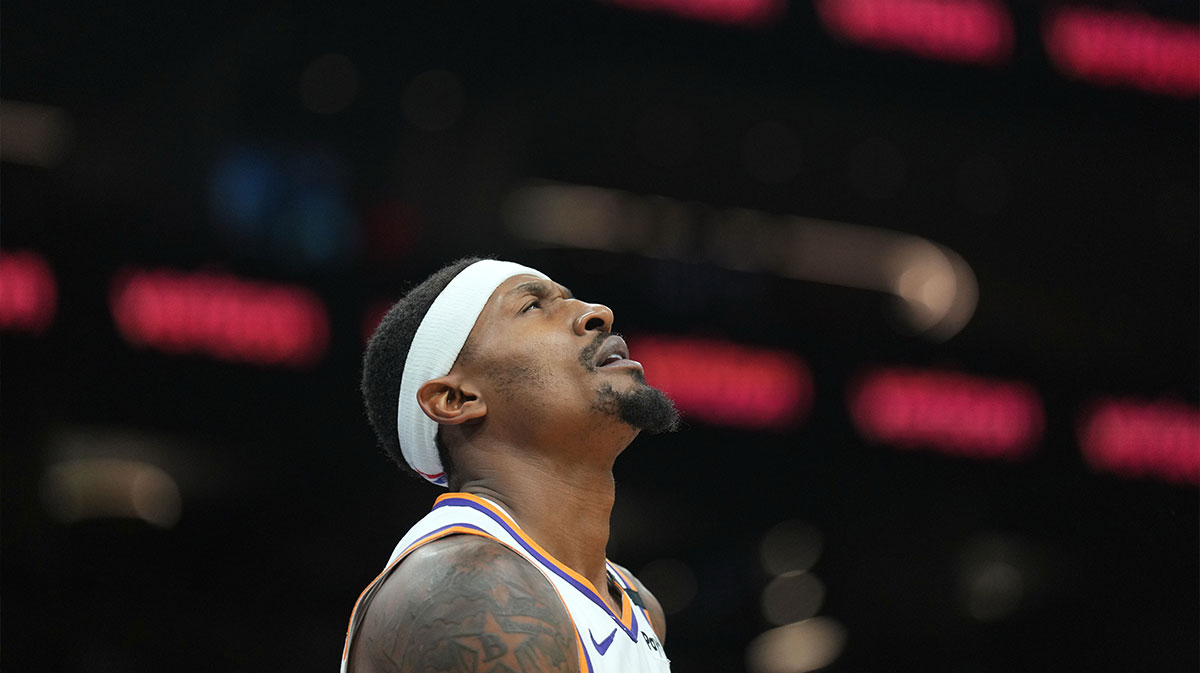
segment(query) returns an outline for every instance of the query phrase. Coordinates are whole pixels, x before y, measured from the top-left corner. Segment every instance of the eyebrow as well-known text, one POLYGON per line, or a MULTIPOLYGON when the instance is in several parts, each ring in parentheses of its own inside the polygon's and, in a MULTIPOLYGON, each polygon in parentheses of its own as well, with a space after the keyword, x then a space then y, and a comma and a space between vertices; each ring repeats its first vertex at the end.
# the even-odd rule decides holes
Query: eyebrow
MULTIPOLYGON (((549 295, 550 289, 547 282, 538 280, 540 281, 526 281, 514 287, 506 293, 506 297, 509 297, 524 294, 532 294, 538 297, 545 297, 549 295)), ((555 284, 564 294, 567 299, 575 298, 573 294, 569 289, 564 286, 555 284)))

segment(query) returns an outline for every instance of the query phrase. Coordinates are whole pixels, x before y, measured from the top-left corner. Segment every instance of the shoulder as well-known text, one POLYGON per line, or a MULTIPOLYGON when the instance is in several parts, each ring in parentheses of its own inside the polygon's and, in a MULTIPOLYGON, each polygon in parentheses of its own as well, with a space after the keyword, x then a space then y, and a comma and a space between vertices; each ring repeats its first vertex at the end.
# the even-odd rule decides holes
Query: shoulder
POLYGON ((578 673, 578 652, 572 622, 555 589, 533 565, 500 543, 479 536, 459 535, 436 540, 414 551, 388 576, 372 601, 352 642, 349 670, 355 673, 402 673, 436 671, 510 670, 519 673, 578 673))
POLYGON ((652 626, 660 642, 666 643, 666 625, 665 614, 657 598, 647 589, 645 585, 626 568, 610 561, 634 587, 643 600, 652 622, 652 626))

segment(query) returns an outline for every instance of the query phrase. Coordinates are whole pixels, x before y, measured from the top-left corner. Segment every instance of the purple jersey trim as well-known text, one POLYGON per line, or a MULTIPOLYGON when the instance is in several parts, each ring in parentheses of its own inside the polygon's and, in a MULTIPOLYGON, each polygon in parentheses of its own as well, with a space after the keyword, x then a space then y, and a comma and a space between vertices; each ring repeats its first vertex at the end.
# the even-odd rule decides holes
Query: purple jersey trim
POLYGON ((628 629, 621 623, 620 619, 595 591, 576 580, 526 542, 522 535, 512 528, 500 517, 489 509, 470 500, 458 498, 447 498, 437 503, 433 509, 437 509, 444 506, 454 506, 469 507, 486 515, 502 527, 530 554, 548 569, 573 586, 585 596, 607 612, 622 631, 634 642, 638 641, 637 607, 630 602, 631 623, 628 629))
POLYGON ((404 556, 415 548, 416 545, 420 544, 428 538, 451 528, 467 528, 487 535, 487 531, 475 525, 463 523, 456 523, 440 527, 422 536, 417 540, 412 543, 401 552, 399 556, 404 556))

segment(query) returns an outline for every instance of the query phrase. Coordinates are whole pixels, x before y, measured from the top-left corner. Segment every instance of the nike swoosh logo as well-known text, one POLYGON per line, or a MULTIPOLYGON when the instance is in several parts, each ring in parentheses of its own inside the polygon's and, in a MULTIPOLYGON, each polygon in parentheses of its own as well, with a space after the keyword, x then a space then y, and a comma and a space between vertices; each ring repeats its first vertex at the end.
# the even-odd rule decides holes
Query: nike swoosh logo
POLYGON ((593 644, 600 655, 604 656, 614 640, 616 629, 614 628, 610 635, 601 642, 596 641, 590 629, 589 630, 589 635, 593 644))

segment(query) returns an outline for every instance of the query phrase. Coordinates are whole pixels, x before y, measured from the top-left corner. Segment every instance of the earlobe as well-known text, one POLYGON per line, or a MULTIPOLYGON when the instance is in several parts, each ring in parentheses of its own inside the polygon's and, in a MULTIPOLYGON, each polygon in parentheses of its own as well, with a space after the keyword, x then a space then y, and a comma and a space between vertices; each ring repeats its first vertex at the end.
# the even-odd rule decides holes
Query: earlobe
POLYGON ((417 395, 419 403, 423 411, 431 420, 444 425, 455 425, 485 417, 487 411, 486 404, 477 392, 462 383, 456 376, 448 375, 425 382, 419 389, 417 395))

